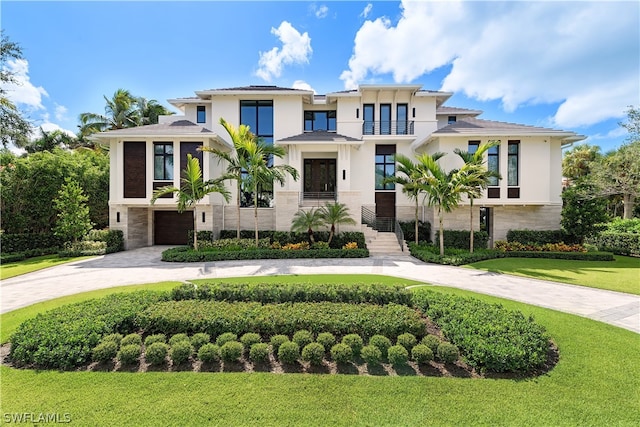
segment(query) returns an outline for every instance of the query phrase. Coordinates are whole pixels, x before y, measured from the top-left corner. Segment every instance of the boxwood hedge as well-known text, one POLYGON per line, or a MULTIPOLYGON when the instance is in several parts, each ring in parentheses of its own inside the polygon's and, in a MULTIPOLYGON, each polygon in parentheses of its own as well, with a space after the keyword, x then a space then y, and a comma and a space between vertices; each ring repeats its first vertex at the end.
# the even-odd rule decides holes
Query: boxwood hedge
POLYGON ((162 254, 162 260, 169 262, 206 262, 236 260, 277 259, 302 259, 325 258, 364 258, 369 256, 369 251, 366 249, 351 249, 347 250, 339 249, 286 250, 272 249, 253 249, 238 251, 208 251, 202 250, 196 251, 186 246, 167 249, 162 254))

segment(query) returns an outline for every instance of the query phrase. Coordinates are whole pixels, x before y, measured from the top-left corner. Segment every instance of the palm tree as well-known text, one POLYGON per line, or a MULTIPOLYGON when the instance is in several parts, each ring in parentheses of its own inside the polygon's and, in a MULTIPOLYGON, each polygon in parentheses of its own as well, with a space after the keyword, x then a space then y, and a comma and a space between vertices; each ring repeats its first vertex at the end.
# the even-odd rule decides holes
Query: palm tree
POLYGON ((492 140, 479 146, 474 154, 457 148, 453 151, 469 166, 468 171, 465 177, 464 190, 470 202, 470 253, 474 252, 474 230, 473 207, 474 199, 481 196, 483 190, 487 188, 491 177, 495 177, 501 179, 500 174, 494 171, 490 171, 485 167, 484 153, 491 148, 500 144, 499 141, 492 140))
POLYGON ((230 194, 223 184, 223 180, 219 178, 213 180, 203 181, 202 172, 198 159, 189 154, 187 156, 187 165, 181 179, 181 187, 167 186, 160 188, 153 192, 151 203, 153 205, 159 197, 168 194, 177 193, 177 206, 178 212, 182 213, 187 209, 193 207, 194 229, 194 249, 198 251, 197 228, 197 203, 210 193, 220 193, 228 203, 230 194))
POLYGON ((469 166, 465 165, 459 170, 455 169, 447 172, 439 165, 434 155, 422 154, 417 157, 418 170, 420 171, 420 180, 422 189, 426 193, 429 206, 438 206, 440 255, 444 256, 443 220, 445 212, 449 213, 458 206, 461 199, 461 195, 465 190, 463 179, 468 172, 469 166))
POLYGON ((92 133, 138 126, 139 122, 137 111, 137 100, 128 90, 122 89, 117 89, 111 99, 104 96, 106 103, 105 114, 88 113, 82 113, 79 115, 80 127, 80 137, 82 138, 92 133))
POLYGON ((243 165, 246 171, 248 184, 252 191, 254 206, 254 225, 256 246, 258 243, 258 189, 263 186, 272 186, 275 181, 283 185, 288 173, 296 181, 298 177, 298 173, 296 169, 289 165, 269 165, 270 161, 273 157, 281 158, 285 156, 286 152, 283 147, 265 144, 263 140, 255 137, 246 141, 241 150, 241 153, 244 157, 243 165))
MULTIPOLYGON (((396 175, 385 178, 384 183, 393 183, 402 185, 402 192, 411 200, 415 200, 415 210, 414 214, 415 228, 415 243, 418 244, 419 226, 418 218, 419 208, 419 195, 424 192, 424 187, 421 179, 422 175, 418 164, 414 163, 409 157, 401 154, 396 154, 395 160, 398 165, 396 172, 403 175, 396 175)), ((431 155, 436 161, 445 154, 439 152, 431 155)))
POLYGON ((173 113, 160 104, 154 99, 148 100, 143 97, 137 97, 136 102, 137 112, 139 117, 138 120, 139 124, 142 125, 157 124, 159 120, 159 116, 164 115, 172 115, 173 113))
POLYGON ((41 127, 40 130, 40 136, 23 147, 28 153, 32 153, 46 151, 52 151, 56 148, 70 148, 74 146, 76 138, 72 135, 70 135, 59 129, 52 130, 48 132, 41 127))
POLYGON ((292 222, 291 230, 295 232, 307 232, 310 244, 314 244, 315 242, 313 229, 325 225, 325 221, 320 210, 316 210, 312 208, 310 211, 298 210, 294 215, 292 222))
POLYGON ((326 225, 330 225, 330 232, 328 240, 328 244, 330 244, 335 234, 336 224, 343 224, 356 225, 356 221, 352 219, 349 213, 349 208, 344 204, 335 202, 337 203, 326 203, 324 207, 320 208, 319 212, 322 219, 326 225))

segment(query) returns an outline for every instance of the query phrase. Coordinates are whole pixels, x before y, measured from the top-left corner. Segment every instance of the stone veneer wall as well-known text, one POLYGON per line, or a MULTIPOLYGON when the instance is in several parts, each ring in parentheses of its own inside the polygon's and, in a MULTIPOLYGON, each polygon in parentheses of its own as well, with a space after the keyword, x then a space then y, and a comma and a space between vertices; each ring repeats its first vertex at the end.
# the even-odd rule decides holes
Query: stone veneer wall
POLYGON ((134 208, 130 207, 125 209, 124 208, 126 219, 123 219, 123 214, 121 211, 121 222, 127 223, 127 229, 125 233, 125 248, 126 250, 149 246, 153 242, 149 242, 149 208, 134 208))
MULTIPOLYGON (((275 208, 258 208, 258 230, 270 230, 274 229, 275 223, 274 217, 275 213, 275 208)), ((224 220, 223 229, 232 230, 237 229, 237 209, 236 205, 224 205, 224 220)), ((241 216, 240 221, 242 230, 254 230, 254 212, 253 208, 241 208, 241 216)), ((222 223, 222 218, 219 218, 220 223, 222 223)))

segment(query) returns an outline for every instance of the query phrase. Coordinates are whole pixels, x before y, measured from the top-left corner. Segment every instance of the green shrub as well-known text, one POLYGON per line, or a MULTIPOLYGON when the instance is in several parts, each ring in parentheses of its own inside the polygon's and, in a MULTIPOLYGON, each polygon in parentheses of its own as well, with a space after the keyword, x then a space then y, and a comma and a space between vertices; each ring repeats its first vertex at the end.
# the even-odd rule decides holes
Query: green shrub
POLYGON ((333 360, 338 363, 345 363, 349 361, 353 358, 353 351, 349 345, 343 343, 339 343, 334 345, 331 349, 330 353, 333 360))
MULTIPOLYGON (((470 232, 467 230, 444 230, 444 246, 447 248, 460 249, 464 249, 468 250, 470 246, 470 232)), ((486 231, 474 231, 474 249, 487 249, 489 236, 486 231)), ((435 246, 439 246, 439 234, 436 234, 435 241, 435 246)))
POLYGON ((184 342, 182 341, 189 342, 190 344, 189 336, 185 333, 177 333, 172 336, 169 340, 169 345, 173 347, 173 346, 179 342, 184 342))
POLYGON ((431 334, 424 336, 420 343, 422 345, 424 345, 430 348, 434 355, 437 351, 438 346, 442 341, 436 336, 431 334))
POLYGON ((232 260, 278 259, 308 259, 331 258, 365 258, 369 256, 369 251, 365 249, 344 250, 340 249, 327 249, 305 250, 286 251, 275 249, 258 249, 231 251, 196 251, 187 247, 178 247, 165 250, 162 254, 162 261, 171 262, 208 262, 232 260))
POLYGON ((358 357, 362 348, 364 344, 363 340, 360 335, 356 334, 348 334, 343 337, 341 342, 347 345, 351 348, 353 356, 358 357))
POLYGON ((83 240, 92 241, 104 242, 106 246, 106 253, 112 253, 122 251, 124 250, 124 236, 122 230, 110 230, 90 230, 83 240))
POLYGON ((336 340, 335 336, 332 334, 328 332, 321 332, 323 333, 319 333, 316 339, 316 342, 320 343, 325 349, 329 349, 335 344, 336 340))
POLYGON ((240 341, 244 346, 245 348, 250 349, 253 344, 259 343, 263 340, 262 339, 260 335, 256 333, 248 332, 250 333, 246 333, 241 336, 240 341))
POLYGON ((256 363, 263 363, 269 361, 269 348, 268 344, 259 342, 260 343, 255 343, 250 347, 249 356, 250 360, 256 363))
POLYGON ((270 243, 269 239, 259 239, 257 246, 254 239, 250 238, 251 239, 229 239, 207 240, 199 241, 199 250, 230 251, 239 251, 261 249, 266 249, 270 247, 270 243))
MULTIPOLYGON (((259 230, 259 239, 269 239, 271 244, 278 242, 282 246, 289 244, 294 244, 308 241, 308 234, 301 232, 291 232, 267 230, 259 230)), ((349 242, 357 242, 360 248, 365 248, 365 238, 363 232, 343 232, 334 235, 330 247, 335 249, 340 248, 345 244, 349 242)), ((237 235, 237 230, 222 230, 220 234, 220 239, 235 239, 237 235)), ((328 241, 329 232, 325 231, 318 231, 314 233, 316 241, 328 241)), ((241 230, 241 238, 254 239, 254 230, 241 230)))
POLYGON ((322 241, 318 241, 313 244, 312 249, 329 249, 330 247, 328 242, 322 241))
POLYGON ((151 345, 155 343, 166 343, 166 336, 163 334, 153 334, 155 335, 150 335, 145 338, 144 343, 145 347, 149 347, 151 345))
POLYGON ((117 354, 118 359, 122 365, 131 365, 137 363, 141 354, 141 346, 137 344, 128 344, 126 345, 122 345, 120 349, 117 354))
POLYGON ((55 253, 59 248, 63 246, 64 241, 61 237, 57 236, 52 232, 48 233, 23 233, 19 234, 7 233, 0 233, 0 245, 3 253, 15 253, 24 252, 32 250, 37 250, 43 248, 49 248, 53 251, 49 253, 55 253))
POLYGON ((180 340, 172 344, 169 353, 174 365, 180 365, 184 363, 188 362, 193 353, 193 348, 189 340, 180 340))
POLYGON ((278 358, 281 363, 289 364, 293 364, 297 361, 300 356, 300 349, 298 344, 292 341, 288 341, 283 343, 279 346, 278 353, 278 358))
POLYGON ((236 341, 226 341, 220 348, 220 353, 221 357, 224 362, 238 362, 244 350, 244 346, 240 342, 236 341))
POLYGON ((290 340, 288 336, 280 334, 278 334, 271 337, 270 342, 274 354, 277 354, 281 345, 286 342, 289 342, 290 340))
POLYGON ((403 333, 397 337, 397 341, 396 343, 397 345, 401 345, 407 349, 407 351, 411 351, 412 348, 417 344, 417 340, 416 336, 410 333, 403 333))
POLYGON ((161 292, 138 291, 129 293, 120 293, 63 306, 40 314, 22 323, 11 338, 11 360, 17 366, 31 365, 43 369, 71 369, 89 362, 92 356, 92 351, 104 335, 116 332, 124 334, 135 331, 134 320, 138 313, 155 302, 166 299, 167 295, 161 292))
POLYGON ((431 349, 427 346, 423 344, 418 344, 412 348, 411 353, 412 360, 418 363, 423 364, 427 363, 434 359, 434 354, 431 349))
POLYGON ((507 242, 517 242, 523 244, 536 244, 541 245, 551 243, 574 243, 571 237, 568 233, 561 229, 553 230, 508 230, 507 235, 507 242))
POLYGON ((615 218, 610 222, 605 225, 607 229, 602 231, 605 231, 617 233, 629 233, 640 234, 640 218, 622 219, 624 218, 615 218))
MULTIPOLYGON (((427 222, 418 221, 418 241, 428 243, 431 241, 430 234, 431 236, 431 224, 427 222)), ((415 242, 415 221, 408 221, 406 222, 399 222, 404 235, 405 241, 410 242, 415 242)))
POLYGON ((304 348, 307 344, 312 343, 314 340, 313 334, 310 331, 306 330, 297 330, 293 335, 292 341, 298 344, 300 348, 304 348))
POLYGON ((111 361, 117 354, 118 350, 118 346, 115 341, 111 340, 106 340, 108 341, 103 341, 99 344, 93 349, 93 361, 98 362, 105 363, 111 361))
POLYGON ((360 283, 350 284, 336 283, 316 284, 303 282, 294 284, 284 283, 220 283, 184 284, 174 288, 171 292, 171 299, 178 301, 191 299, 224 301, 231 302, 244 302, 251 301, 263 303, 306 302, 370 303, 381 305, 392 303, 407 305, 411 305, 411 292, 401 285, 390 286, 379 283, 360 283))
POLYGON ((121 339, 120 345, 123 346, 129 345, 131 344, 142 345, 142 336, 136 333, 132 333, 125 336, 121 339))
POLYGON ((388 349, 392 346, 392 342, 386 336, 380 335, 373 335, 369 341, 369 345, 377 347, 381 353, 383 358, 386 358, 388 349))
POLYGON ((373 345, 367 345, 362 348, 360 353, 363 360, 367 363, 373 365, 379 363, 382 359, 383 356, 381 350, 377 346, 373 345))
POLYGON ((459 357, 459 353, 458 349, 454 344, 443 342, 438 345, 437 353, 436 353, 439 360, 445 363, 452 363, 456 361, 459 357))
POLYGON ((221 334, 216 338, 216 344, 221 347, 226 343, 232 341, 237 341, 239 336, 235 333, 231 332, 225 332, 221 334))
POLYGON ((83 241, 71 242, 64 245, 64 248, 58 251, 58 256, 61 258, 66 258, 80 256, 87 256, 102 255, 106 254, 106 242, 93 241, 81 240, 83 241))
POLYGON ((157 366, 163 365, 165 363, 169 348, 167 344, 159 341, 156 341, 147 346, 145 356, 146 361, 151 364, 157 366))
POLYGON ((195 352, 198 352, 202 345, 206 344, 210 342, 210 336, 209 334, 200 332, 193 335, 190 340, 191 344, 194 349, 195 352))
POLYGON ((115 342, 118 348, 123 338, 122 334, 117 333, 113 333, 111 334, 106 335, 102 338, 102 342, 111 341, 115 342))
MULTIPOLYGON (((204 242, 210 242, 214 240, 214 236, 212 231, 204 230, 202 231, 198 231, 198 243, 200 244, 204 242)), ((193 247, 194 235, 194 231, 189 229, 188 234, 188 241, 191 247, 193 247)))
POLYGON ((407 349, 401 345, 392 345, 388 350, 388 359, 391 364, 395 366, 399 366, 404 365, 407 363, 409 356, 407 349))
POLYGON ((312 365, 317 366, 321 365, 324 357, 325 352, 325 348, 321 343, 313 342, 306 345, 303 349, 301 355, 302 360, 309 362, 312 365))
POLYGON ((610 251, 617 254, 626 255, 640 256, 640 234, 636 233, 623 233, 607 231, 599 234, 595 239, 596 244, 600 250, 610 251))
POLYGON ((199 359, 204 363, 211 363, 216 362, 220 360, 220 348, 218 345, 211 343, 206 343, 200 347, 197 354, 199 359))

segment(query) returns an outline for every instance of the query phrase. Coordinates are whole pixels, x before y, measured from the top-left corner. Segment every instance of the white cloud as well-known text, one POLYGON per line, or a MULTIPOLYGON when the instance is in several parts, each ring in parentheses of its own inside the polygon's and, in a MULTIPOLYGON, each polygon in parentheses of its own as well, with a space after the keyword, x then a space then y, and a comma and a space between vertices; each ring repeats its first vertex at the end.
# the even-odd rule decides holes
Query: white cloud
POLYGON ((368 3, 360 15, 362 17, 367 18, 371 11, 373 7, 374 6, 370 3, 368 3))
POLYGON ((16 104, 20 104, 33 109, 44 109, 42 102, 42 96, 49 96, 43 87, 36 87, 31 83, 29 75, 29 65, 27 60, 21 59, 7 61, 4 69, 13 75, 15 82, 2 84, 2 89, 6 91, 7 98, 16 104))
POLYGON ((312 88, 311 85, 306 82, 302 80, 297 80, 293 82, 292 88, 295 89, 306 90, 315 92, 313 93, 315 94, 316 93, 315 89, 312 88))
POLYGON ((55 116, 56 120, 61 121, 67 120, 68 119, 67 114, 68 110, 65 106, 57 104, 55 104, 55 116))
POLYGON ((256 72, 256 75, 266 81, 271 81, 271 77, 280 77, 284 65, 299 64, 308 63, 312 52, 311 43, 311 39, 307 33, 301 34, 287 21, 283 21, 278 28, 272 28, 271 33, 275 35, 282 43, 282 48, 275 47, 266 52, 260 52, 259 68, 256 72))
POLYGON ((59 130, 70 136, 76 136, 76 133, 70 130, 63 128, 59 125, 50 121, 50 117, 49 113, 45 113, 41 115, 41 120, 38 121, 39 123, 32 126, 31 140, 35 140, 42 136, 41 129, 48 132, 59 130))
POLYGON ((637 104, 640 87, 637 55, 630 53, 639 51, 639 5, 635 2, 610 3, 606 2, 403 2, 401 18, 394 25, 387 17, 364 22, 355 37, 353 53, 347 69, 340 76, 346 88, 350 88, 377 75, 391 74, 396 83, 408 83, 443 66, 452 66, 442 85, 441 90, 460 92, 479 100, 501 100, 505 110, 512 111, 522 104, 561 103, 553 119, 557 125, 568 127, 593 124, 611 117, 623 117, 626 105, 637 104))
POLYGON ((315 3, 311 3, 310 8, 311 12, 319 19, 325 18, 328 14, 329 9, 326 5, 322 5, 318 7, 315 3))

